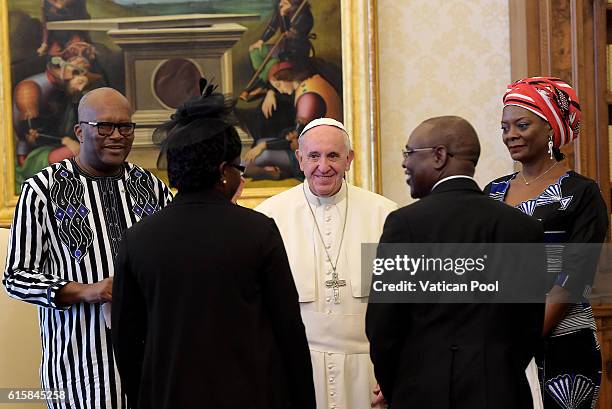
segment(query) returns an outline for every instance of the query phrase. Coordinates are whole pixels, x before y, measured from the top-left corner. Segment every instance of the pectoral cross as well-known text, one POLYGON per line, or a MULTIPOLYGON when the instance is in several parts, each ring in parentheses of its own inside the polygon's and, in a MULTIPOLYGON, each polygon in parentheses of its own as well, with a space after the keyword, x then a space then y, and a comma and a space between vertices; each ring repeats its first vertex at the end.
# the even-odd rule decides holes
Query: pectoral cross
POLYGON ((334 301, 335 305, 340 303, 340 295, 339 288, 342 287, 346 286, 346 280, 339 280, 338 278, 338 274, 334 271, 332 275, 332 279, 330 280, 325 281, 325 284, 326 288, 333 288, 334 301))

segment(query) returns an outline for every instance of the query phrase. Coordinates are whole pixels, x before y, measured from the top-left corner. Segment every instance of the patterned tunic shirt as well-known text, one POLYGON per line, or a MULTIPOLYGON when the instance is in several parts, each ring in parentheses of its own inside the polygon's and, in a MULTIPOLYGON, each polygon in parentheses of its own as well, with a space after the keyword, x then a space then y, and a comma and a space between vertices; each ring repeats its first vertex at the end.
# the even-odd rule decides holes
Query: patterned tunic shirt
MULTIPOLYGON (((515 206, 524 213, 536 218, 542 222, 545 232, 545 239, 548 244, 559 243, 600 243, 604 241, 608 225, 607 210, 597 184, 594 181, 570 170, 536 196, 515 206)), ((558 277, 554 284, 585 294, 589 292, 595 271, 581 271, 578 280, 568 274, 561 261, 563 246, 547 246, 548 270, 558 277)), ((596 331, 595 323, 591 306, 585 298, 583 302, 572 305, 564 317, 551 332, 552 337, 574 333, 586 329, 596 331)), ((493 181, 484 189, 492 199, 504 201, 511 181, 517 176, 516 172, 493 181)))
POLYGON ((64 401, 48 402, 50 408, 124 408, 128 406, 122 392, 112 350, 110 330, 106 326, 101 304, 76 303, 70 306, 58 306, 56 298, 58 290, 71 281, 88 284, 97 282, 114 275, 113 263, 123 232, 133 224, 163 207, 171 200, 171 193, 163 183, 149 172, 125 162, 122 174, 112 177, 97 177, 88 174, 77 166, 74 160, 67 159, 44 169, 25 182, 16 208, 11 231, 3 283, 11 297, 38 305, 43 354, 40 370, 42 386, 46 389, 65 389, 67 396, 64 401))

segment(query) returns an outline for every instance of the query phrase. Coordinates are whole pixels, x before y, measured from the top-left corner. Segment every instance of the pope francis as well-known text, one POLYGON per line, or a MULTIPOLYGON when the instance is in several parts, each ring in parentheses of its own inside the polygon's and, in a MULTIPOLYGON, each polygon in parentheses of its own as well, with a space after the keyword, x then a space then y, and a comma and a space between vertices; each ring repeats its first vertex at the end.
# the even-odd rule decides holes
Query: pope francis
POLYGON ((329 118, 320 118, 310 122, 300 134, 296 156, 307 179, 304 183, 264 201, 255 209, 274 219, 280 229, 298 291, 302 318, 305 326, 312 360, 317 404, 317 408, 358 409, 369 409, 371 402, 376 406, 382 402, 383 397, 378 391, 369 354, 369 345, 366 337, 364 320, 370 283, 361 281, 361 243, 378 243, 387 215, 398 207, 395 203, 379 195, 348 184, 344 178, 354 157, 348 134, 342 123, 329 118))

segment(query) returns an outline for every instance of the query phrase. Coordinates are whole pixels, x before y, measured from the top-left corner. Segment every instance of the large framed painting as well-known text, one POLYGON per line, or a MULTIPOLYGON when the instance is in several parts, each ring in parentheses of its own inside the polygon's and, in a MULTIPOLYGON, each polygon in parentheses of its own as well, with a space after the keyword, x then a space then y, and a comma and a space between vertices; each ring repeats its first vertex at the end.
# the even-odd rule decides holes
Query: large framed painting
POLYGON ((0 0, 0 156, 3 166, 0 176, 0 224, 9 225, 23 181, 47 165, 77 155, 79 147, 73 132, 80 96, 92 89, 109 85, 124 93, 132 105, 137 126, 133 147, 128 160, 154 172, 164 180, 167 175, 157 165, 158 148, 152 137, 153 131, 169 117, 181 103, 198 94, 198 80, 202 76, 217 84, 221 92, 231 95, 236 100, 235 115, 243 146, 242 160, 247 169, 241 204, 252 207, 266 198, 300 183, 304 177, 295 158, 297 131, 310 120, 324 115, 343 121, 351 134, 356 159, 348 177, 353 183, 375 191, 380 190, 375 0, 0 0))

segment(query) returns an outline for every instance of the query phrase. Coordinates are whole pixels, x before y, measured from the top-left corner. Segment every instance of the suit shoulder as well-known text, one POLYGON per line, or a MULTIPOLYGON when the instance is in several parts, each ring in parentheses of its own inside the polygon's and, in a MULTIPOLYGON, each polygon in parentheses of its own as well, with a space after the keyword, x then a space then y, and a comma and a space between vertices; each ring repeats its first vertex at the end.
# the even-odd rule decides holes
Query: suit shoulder
MULTIPOLYGON (((468 208, 487 218, 502 217, 514 218, 522 220, 530 224, 538 224, 538 221, 526 215, 519 210, 500 201, 495 200, 483 194, 476 194, 474 195, 457 197, 457 203, 463 209, 468 208)), ((441 202, 440 198, 433 195, 431 195, 398 209, 391 214, 395 217, 421 217, 432 212, 439 211, 441 206, 452 206, 452 202, 441 202)), ((457 209, 452 210, 459 211, 457 209)))
POLYGON ((262 225, 270 223, 271 218, 264 213, 256 210, 237 205, 231 210, 236 213, 236 217, 243 219, 245 223, 261 223, 262 225))
MULTIPOLYGON (((171 204, 165 207, 151 215, 141 220, 130 227, 127 231, 129 237, 138 236, 147 237, 161 225, 172 223, 177 217, 181 217, 179 209, 171 204)), ((250 229, 265 228, 270 225, 272 219, 265 214, 239 205, 235 205, 228 203, 227 207, 224 211, 224 217, 230 218, 237 223, 244 226, 249 226, 250 229)))
POLYGON ((418 215, 422 211, 430 210, 432 206, 432 203, 436 201, 436 198, 432 198, 432 196, 427 196, 416 201, 402 207, 397 208, 396 210, 391 213, 396 217, 406 217, 414 215, 418 215))

